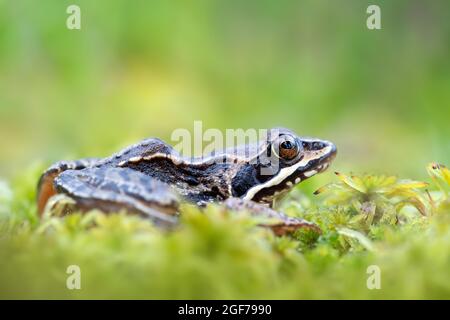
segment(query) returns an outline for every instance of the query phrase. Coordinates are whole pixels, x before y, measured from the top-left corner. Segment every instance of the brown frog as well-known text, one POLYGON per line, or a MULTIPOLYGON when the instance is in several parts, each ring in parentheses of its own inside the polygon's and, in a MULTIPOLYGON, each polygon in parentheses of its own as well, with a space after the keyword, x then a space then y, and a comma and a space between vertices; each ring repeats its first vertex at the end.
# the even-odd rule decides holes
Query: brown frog
POLYGON ((115 212, 123 210, 148 217, 158 225, 167 226, 177 225, 178 220, 179 206, 180 202, 190 202, 202 207, 211 202, 221 202, 229 209, 237 211, 245 210, 257 215, 273 218, 268 226, 277 234, 285 234, 302 227, 318 229, 316 225, 301 219, 289 217, 272 209, 274 199, 290 190, 297 184, 312 176, 325 170, 336 155, 336 146, 329 141, 300 137, 290 130, 282 128, 268 129, 268 134, 258 143, 245 145, 212 154, 206 157, 189 158, 179 155, 171 146, 156 138, 146 139, 105 159, 88 159, 58 162, 45 171, 40 179, 38 187, 38 209, 41 214, 44 210, 49 198, 57 194, 64 194, 75 201, 75 210, 86 211, 93 209, 99 209, 105 212, 115 212))

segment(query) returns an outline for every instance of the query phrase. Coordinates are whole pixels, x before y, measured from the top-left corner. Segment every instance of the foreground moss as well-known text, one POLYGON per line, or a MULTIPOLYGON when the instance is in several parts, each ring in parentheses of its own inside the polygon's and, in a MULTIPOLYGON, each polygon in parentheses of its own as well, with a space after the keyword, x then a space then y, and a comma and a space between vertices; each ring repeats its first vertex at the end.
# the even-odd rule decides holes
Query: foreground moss
MULTIPOLYGON (((225 212, 217 206, 210 206, 205 213, 189 206, 183 209, 183 222, 177 230, 169 233, 155 228, 149 221, 121 213, 109 215, 94 211, 86 215, 75 214, 62 218, 36 219, 34 204, 34 183, 37 170, 24 175, 9 188, 3 184, 0 210, 2 214, 0 249, 0 298, 77 298, 226 299, 253 298, 257 299, 364 298, 450 298, 450 217, 445 183, 438 186, 430 201, 422 185, 412 184, 394 197, 372 197, 377 188, 353 193, 343 185, 352 185, 354 177, 339 177, 338 193, 330 187, 330 194, 323 198, 310 198, 297 191, 283 203, 283 209, 290 214, 304 217, 319 224, 324 231, 322 235, 307 231, 300 231, 289 237, 275 237, 270 230, 258 227, 255 220, 243 213, 225 212), (68 290, 66 286, 68 265, 78 265, 81 270, 81 290, 68 290), (368 278, 367 267, 377 265, 381 272, 381 289, 369 290, 366 284, 368 278)), ((360 177, 355 180, 364 185, 366 177, 360 177)), ((390 179, 391 184, 398 190, 398 182, 390 179)), ((384 189, 387 184, 385 179, 379 179, 384 189)))

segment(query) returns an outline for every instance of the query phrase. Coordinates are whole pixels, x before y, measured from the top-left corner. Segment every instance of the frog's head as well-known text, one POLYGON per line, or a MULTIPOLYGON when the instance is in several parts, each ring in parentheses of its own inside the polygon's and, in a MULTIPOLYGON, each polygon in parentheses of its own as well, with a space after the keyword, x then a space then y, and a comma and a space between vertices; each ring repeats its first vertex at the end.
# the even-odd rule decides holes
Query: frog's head
POLYGON ((242 166, 232 180, 232 192, 234 196, 242 197, 243 199, 271 203, 273 198, 289 190, 297 184, 327 169, 329 165, 336 155, 336 148, 334 144, 328 141, 312 138, 300 137, 290 130, 283 128, 268 129, 268 133, 259 145, 257 154, 252 159, 242 166))

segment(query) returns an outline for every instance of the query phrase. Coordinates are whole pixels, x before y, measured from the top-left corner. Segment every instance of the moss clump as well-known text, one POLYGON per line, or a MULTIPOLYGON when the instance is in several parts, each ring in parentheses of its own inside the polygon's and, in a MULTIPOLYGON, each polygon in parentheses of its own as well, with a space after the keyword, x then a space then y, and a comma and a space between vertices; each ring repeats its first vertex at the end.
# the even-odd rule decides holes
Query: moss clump
POLYGON ((237 214, 226 212, 217 206, 209 206, 205 213, 187 205, 183 210, 183 222, 177 230, 169 233, 156 228, 148 221, 122 213, 107 215, 94 211, 87 214, 74 214, 62 218, 56 217, 39 220, 35 214, 34 193, 37 170, 33 169, 17 179, 10 188, 5 182, 0 184, 0 278, 0 298, 153 298, 157 299, 234 298, 294 299, 305 298, 450 298, 450 216, 448 201, 449 174, 447 168, 433 164, 428 167, 432 179, 429 183, 399 180, 394 177, 338 175, 338 181, 318 190, 325 196, 307 197, 297 189, 282 204, 282 209, 289 214, 306 218, 320 225, 323 231, 322 235, 306 230, 300 230, 291 236, 275 237, 270 230, 257 227, 254 219, 245 213, 237 214), (68 265, 78 265, 81 270, 81 290, 69 290, 66 286, 68 265), (381 290, 368 290, 366 283, 368 277, 367 268, 376 264, 381 270, 381 290))

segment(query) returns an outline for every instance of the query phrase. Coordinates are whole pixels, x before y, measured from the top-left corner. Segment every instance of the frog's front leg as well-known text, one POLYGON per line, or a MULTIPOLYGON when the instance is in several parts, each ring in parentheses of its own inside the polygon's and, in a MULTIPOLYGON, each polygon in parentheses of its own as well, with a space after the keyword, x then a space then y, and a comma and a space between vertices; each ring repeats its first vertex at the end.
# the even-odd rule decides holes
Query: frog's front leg
POLYGON ((59 193, 67 195, 75 201, 75 206, 77 210, 86 211, 94 209, 99 209, 105 212, 117 212, 124 209, 130 212, 137 213, 148 217, 158 225, 167 226, 172 226, 176 224, 178 219, 173 215, 177 212, 178 206, 178 200, 176 195, 168 185, 131 169, 123 168, 95 167, 81 170, 69 170, 63 172, 55 178, 54 183, 55 190, 59 193))
POLYGON ((245 200, 238 198, 228 198, 224 203, 228 209, 238 211, 247 211, 255 216, 259 216, 273 220, 274 223, 262 224, 262 226, 271 228, 276 235, 283 235, 291 233, 301 228, 308 228, 314 230, 319 233, 322 233, 320 227, 313 223, 299 218, 290 217, 271 208, 253 201, 245 200))

